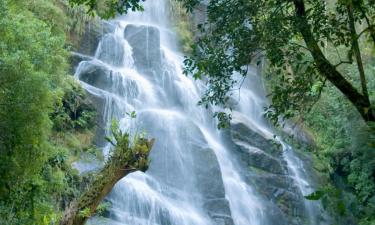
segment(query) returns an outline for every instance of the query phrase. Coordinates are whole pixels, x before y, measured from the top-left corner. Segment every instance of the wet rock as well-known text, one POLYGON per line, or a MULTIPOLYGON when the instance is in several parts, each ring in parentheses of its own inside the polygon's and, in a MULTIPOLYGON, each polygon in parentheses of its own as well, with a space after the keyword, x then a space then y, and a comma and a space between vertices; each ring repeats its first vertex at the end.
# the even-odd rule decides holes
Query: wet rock
POLYGON ((233 221, 231 217, 231 213, 227 199, 223 198, 219 198, 221 199, 211 199, 206 201, 203 206, 206 211, 207 211, 209 216, 215 221, 217 225, 234 225, 233 221))
POLYGON ((304 203, 303 195, 297 187, 287 168, 287 164, 283 156, 281 146, 276 145, 271 137, 267 137, 262 131, 252 129, 248 123, 235 118, 232 122, 230 130, 226 133, 226 137, 229 141, 231 152, 236 159, 242 169, 241 172, 245 178, 245 182, 251 186, 260 198, 263 199, 267 209, 268 223, 276 225, 300 225, 302 220, 306 219, 306 213, 304 203))
POLYGON ((122 66, 123 64, 125 51, 124 50, 124 44, 122 40, 114 35, 115 34, 106 34, 101 40, 100 44, 97 51, 97 55, 96 55, 98 59, 104 62, 114 66, 122 66))
POLYGON ((85 61, 80 64, 78 73, 79 79, 84 82, 90 85, 95 87, 120 96, 125 97, 129 100, 137 97, 139 93, 139 89, 137 83, 133 80, 128 77, 124 76, 119 72, 113 71, 109 69, 106 65, 99 62, 91 61, 85 61))
POLYGON ((80 62, 84 61, 88 61, 92 60, 92 57, 80 54, 80 53, 75 52, 71 52, 69 59, 70 70, 69 71, 72 76, 75 72, 80 62))
POLYGON ((244 123, 237 121, 233 121, 231 125, 230 134, 231 132, 231 138, 235 144, 237 142, 242 142, 246 143, 251 146, 255 147, 262 150, 271 155, 276 157, 280 157, 282 155, 282 151, 280 147, 275 144, 273 140, 268 139, 260 134, 256 131, 252 129, 244 123))
MULTIPOLYGON (((195 29, 198 25, 206 23, 207 21, 207 7, 209 3, 209 1, 205 0, 201 1, 199 1, 199 2, 194 9, 192 13, 191 20, 192 18, 192 23, 195 29)), ((195 31, 194 29, 194 37, 196 40, 203 35, 202 34, 197 28, 195 31)))
MULTIPOLYGON (((117 99, 116 95, 125 96, 127 89, 123 89, 117 88, 120 83, 123 82, 121 76, 110 70, 103 64, 96 61, 84 61, 80 63, 78 71, 77 71, 79 79, 87 84, 92 86, 97 89, 94 94, 88 91, 88 95, 96 110, 97 114, 97 129, 95 141, 96 145, 102 147, 104 146, 106 142, 103 138, 106 136, 107 122, 112 120, 112 118, 119 118, 119 115, 114 115, 113 112, 121 112, 119 103, 117 99), (112 95, 105 92, 110 92, 114 94, 112 95)), ((136 90, 132 93, 137 93, 137 85, 131 80, 128 81, 128 88, 132 87, 136 90)))
POLYGON ((99 147, 103 147, 108 143, 105 139, 106 135, 107 136, 106 132, 109 127, 110 124, 107 124, 108 121, 112 121, 113 118, 119 119, 121 115, 117 114, 118 111, 121 107, 117 101, 113 98, 109 97, 109 98, 103 95, 98 95, 88 92, 88 96, 90 100, 94 106, 96 110, 96 121, 97 125, 95 137, 95 145, 99 147), (110 109, 110 107, 114 110, 109 110, 105 106, 107 105, 110 109))
POLYGON ((157 137, 155 144, 150 156, 152 162, 147 173, 164 184, 169 187, 168 195, 178 198, 180 191, 186 191, 189 195, 189 199, 198 203, 202 204, 202 207, 212 219, 223 219, 225 225, 234 225, 230 223, 231 213, 228 202, 225 198, 225 191, 220 166, 217 158, 213 150, 209 148, 204 136, 198 126, 187 118, 183 117, 178 113, 167 111, 152 110, 140 112, 137 117, 138 125, 141 130, 145 124, 150 132, 149 135, 153 137, 157 137))
POLYGON ((197 184, 198 188, 203 195, 204 198, 210 199, 214 199, 221 198, 225 197, 225 192, 222 179, 220 167, 215 154, 212 149, 206 148, 202 149, 196 148, 193 153, 194 161, 194 169, 197 176, 197 184))
POLYGON ((259 170, 270 173, 282 175, 286 175, 287 173, 286 162, 283 160, 281 148, 273 142, 273 140, 268 139, 256 131, 252 129, 246 124, 237 120, 233 120, 231 126, 229 133, 227 135, 230 140, 231 146, 231 150, 237 158, 244 168, 254 168, 255 172, 259 170))
POLYGON ((104 21, 93 21, 95 22, 90 22, 86 23, 85 29, 81 37, 77 46, 76 52, 78 52, 85 55, 94 56, 98 45, 101 39, 105 34, 112 33, 115 31, 115 25, 111 23, 104 21))
POLYGON ((316 143, 315 143, 313 135, 309 131, 307 128, 303 127, 301 123, 296 123, 289 121, 287 121, 284 126, 283 129, 284 132, 295 140, 301 147, 305 148, 310 146, 311 147, 316 147, 316 143))
POLYGON ((268 197, 266 198, 270 200, 274 197, 273 195, 276 189, 284 189, 290 191, 296 191, 296 187, 293 184, 293 179, 288 175, 278 175, 269 173, 257 174, 251 173, 253 174, 250 174, 246 177, 247 183, 250 183, 259 190, 262 194, 262 195, 268 197))
POLYGON ((78 73, 79 73, 79 79, 84 82, 90 85, 103 90, 110 89, 112 83, 110 77, 111 77, 113 72, 103 65, 92 61, 85 61, 81 63, 78 73))
POLYGON ((273 202, 285 215, 283 216, 297 216, 301 217, 304 216, 304 210, 303 199, 302 195, 297 187, 293 183, 293 179, 287 175, 283 176, 271 174, 264 174, 262 175, 252 175, 247 178, 249 183, 253 184, 261 195, 265 197, 269 201, 273 202))
POLYGON ((228 201, 225 197, 225 192, 220 166, 218 162, 217 158, 212 149, 208 148, 202 148, 196 147, 193 154, 194 158, 194 167, 196 179, 196 184, 198 189, 202 196, 203 200, 203 207, 207 212, 210 217, 219 225, 233 225, 233 221, 231 217, 231 212, 228 201))
POLYGON ((282 164, 280 160, 255 147, 253 147, 245 143, 246 142, 237 141, 236 144, 241 155, 241 159, 247 166, 248 167, 255 167, 262 170, 272 173, 277 174, 286 174, 286 171, 282 164))
POLYGON ((96 146, 101 147, 103 147, 104 146, 106 142, 104 138, 105 136, 105 121, 103 120, 103 116, 105 109, 105 98, 102 98, 104 97, 94 95, 88 92, 88 96, 90 100, 93 104, 96 110, 96 124, 97 122, 96 132, 94 140, 96 146))
POLYGON ((160 36, 159 30, 155 27, 142 25, 140 26, 130 24, 130 25, 126 26, 124 33, 125 38, 133 49, 133 56, 135 64, 138 70, 142 71, 153 70, 160 68, 161 64, 160 36))
POLYGON ((203 201, 203 208, 207 211, 209 216, 215 221, 219 224, 228 225, 232 225, 233 223, 231 216, 231 212, 229 207, 229 203, 225 197, 225 192, 220 166, 218 162, 217 158, 212 149, 208 148, 196 148, 193 154, 194 158, 194 168, 196 176, 196 184, 199 191, 202 195, 203 201))

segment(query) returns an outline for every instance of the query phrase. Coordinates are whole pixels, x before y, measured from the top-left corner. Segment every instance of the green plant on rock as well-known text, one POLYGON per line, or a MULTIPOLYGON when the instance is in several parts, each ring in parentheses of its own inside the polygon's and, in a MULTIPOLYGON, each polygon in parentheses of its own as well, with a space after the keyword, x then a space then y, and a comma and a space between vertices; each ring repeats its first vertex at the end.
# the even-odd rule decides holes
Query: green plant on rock
POLYGON ((58 103, 55 107, 55 111, 51 115, 52 119, 54 123, 54 129, 58 131, 63 131, 75 129, 91 129, 95 126, 96 112, 94 107, 87 97, 85 90, 81 87, 79 83, 72 78, 68 77, 65 81, 66 83, 63 96, 62 101, 58 103))
POLYGON ((87 190, 75 201, 71 203, 70 207, 65 210, 64 216, 60 222, 61 225, 83 225, 87 219, 96 212, 98 207, 103 199, 111 190, 114 185, 121 179, 130 173, 138 170, 145 171, 148 167, 148 156, 154 142, 154 139, 148 141, 146 138, 136 135, 132 138, 129 132, 122 132, 117 122, 113 122, 111 127, 112 137, 107 139, 113 146, 113 147, 109 154, 109 157, 103 169, 102 169, 96 174, 92 183, 88 185, 87 190))

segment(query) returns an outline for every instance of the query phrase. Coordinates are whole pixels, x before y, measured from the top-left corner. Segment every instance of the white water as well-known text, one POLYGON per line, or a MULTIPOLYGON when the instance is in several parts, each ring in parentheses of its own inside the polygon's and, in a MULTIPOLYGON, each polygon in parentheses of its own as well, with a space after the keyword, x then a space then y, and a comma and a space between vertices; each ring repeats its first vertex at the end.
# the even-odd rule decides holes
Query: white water
MULTIPOLYGON (((150 156, 151 160, 149 169, 146 173, 136 172, 121 180, 107 199, 112 203, 109 218, 95 218, 89 222, 93 224, 130 225, 198 225, 231 224, 231 218, 236 225, 266 225, 268 212, 263 201, 240 174, 241 169, 232 158, 222 141, 222 137, 216 128, 211 112, 196 105, 205 85, 182 75, 182 63, 183 57, 178 51, 174 33, 170 28, 166 0, 148 0, 145 4, 145 13, 133 13, 110 22, 116 26, 115 33, 104 36, 93 59, 81 62, 76 72, 76 78, 80 80, 86 90, 94 96, 103 100, 103 124, 108 128, 113 118, 120 120, 121 128, 133 132, 146 131, 148 136, 157 139, 150 156), (124 36, 124 29, 135 24, 155 27, 160 33, 160 55, 153 55, 154 39, 150 38, 154 31, 147 29, 145 43, 139 38, 145 53, 143 60, 152 62, 160 60, 160 66, 140 66, 134 58, 135 51, 124 36), (219 207, 218 215, 212 216, 205 203, 219 199, 220 203, 229 206, 230 211, 220 212, 225 206, 219 207), (106 74, 102 80, 94 81, 89 77, 84 75, 99 69, 103 70, 100 76, 106 74), (134 110, 138 113, 136 120, 130 120, 124 114, 134 110), (212 181, 213 197, 210 192, 210 182, 212 181), (222 185, 225 191, 221 196, 220 185, 222 185), (209 161, 201 161, 205 156, 209 161), (206 166, 214 169, 206 171, 206 166), (200 174, 209 174, 202 178, 200 174), (206 186, 199 185, 206 182, 206 186), (219 171, 219 177, 215 171, 219 171)), ((249 78, 242 89, 234 119, 242 121, 252 127, 265 137, 273 138, 272 130, 262 116, 263 106, 267 105, 263 94, 257 86, 262 83, 257 81, 252 86, 249 78)), ((304 195, 311 191, 302 173, 303 165, 284 144, 285 157, 296 184, 304 195)), ((106 155, 109 150, 109 144, 103 148, 106 155)), ((129 37, 137 35, 134 31, 129 37)), ((214 203, 209 207, 215 207, 214 203)))

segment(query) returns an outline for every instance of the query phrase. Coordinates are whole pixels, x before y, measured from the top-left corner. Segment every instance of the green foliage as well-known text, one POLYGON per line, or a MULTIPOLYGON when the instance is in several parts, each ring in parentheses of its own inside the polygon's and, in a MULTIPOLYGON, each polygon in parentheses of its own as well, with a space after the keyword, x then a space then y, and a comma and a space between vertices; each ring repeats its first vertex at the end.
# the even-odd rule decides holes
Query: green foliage
POLYGON ((98 215, 102 215, 103 214, 108 210, 111 205, 111 203, 109 202, 104 202, 100 204, 99 205, 96 210, 96 214, 98 215))
MULTIPOLYGON (((107 137, 107 139, 113 146, 109 154, 109 157, 104 166, 99 172, 95 173, 93 181, 89 184, 87 188, 76 201, 65 212, 64 220, 61 221, 61 224, 76 224, 83 225, 89 217, 96 213, 99 214, 103 212, 109 206, 107 205, 100 204, 103 199, 111 190, 118 181, 130 173, 139 170, 144 172, 148 167, 148 156, 155 140, 148 141, 144 136, 136 134, 132 136, 129 131, 123 131, 121 130, 117 121, 113 121, 111 127, 112 137, 107 137)), ((134 111, 128 115, 133 118, 135 115, 134 111)))
POLYGON ((126 114, 129 118, 134 119, 136 118, 136 111, 131 111, 133 112, 126 112, 126 114))
POLYGON ((193 30, 194 28, 192 22, 192 15, 188 14, 182 4, 182 3, 177 0, 171 0, 170 3, 170 17, 171 19, 176 33, 179 38, 179 40, 182 52, 186 54, 190 54, 192 51, 192 47, 194 43, 194 39, 193 30))
POLYGON ((90 209, 91 208, 85 207, 84 209, 80 210, 79 215, 79 216, 83 218, 87 218, 90 217, 91 214, 90 209))
POLYGON ((95 125, 96 112, 92 104, 88 101, 85 90, 72 78, 68 77, 66 80, 66 86, 64 89, 64 95, 61 102, 58 102, 58 105, 55 106, 55 110, 52 114, 51 117, 54 125, 54 129, 58 131, 63 131, 77 129, 92 129, 95 125))
MULTIPOLYGON (((234 77, 237 72, 246 77, 247 73, 247 66, 252 63, 260 64, 260 58, 265 57, 268 71, 275 80, 270 96, 272 100, 271 105, 267 111, 267 115, 276 125, 281 115, 285 119, 308 112, 319 97, 327 79, 331 82, 347 97, 363 116, 364 120, 373 120, 370 105, 365 91, 361 92, 358 86, 362 82, 361 89, 365 88, 366 82, 359 81, 359 60, 353 60, 357 55, 353 49, 357 41, 372 41, 373 32, 369 32, 374 22, 374 14, 375 8, 371 1, 337 1, 326 6, 326 1, 305 0, 283 1, 271 1, 213 0, 208 3, 207 12, 208 22, 197 26, 202 34, 193 49, 193 55, 185 59, 185 74, 192 74, 195 79, 204 79, 207 85, 207 89, 200 102, 203 106, 214 105, 230 108, 229 99, 240 84, 234 77), (345 64, 349 65, 358 72, 355 79, 349 78, 347 72, 340 68, 345 64), (357 30, 364 29, 360 34, 349 29, 349 18, 353 15, 357 30), (336 53, 339 47, 346 53, 332 57, 325 53, 336 53), (323 53, 325 47, 331 48, 323 53)), ((200 0, 181 0, 190 12, 200 0)))
POLYGON ((66 26, 68 19, 65 13, 63 1, 58 0, 54 1, 38 0, 31 1, 9 0, 0 0, 0 119, 0 224, 24 225, 45 224, 56 224, 61 214, 60 210, 72 199, 78 195, 78 189, 81 179, 71 166, 72 160, 80 150, 77 146, 83 147, 83 141, 91 142, 93 135, 86 135, 93 132, 85 130, 93 129, 93 118, 94 114, 87 101, 83 92, 76 83, 67 78, 67 62, 68 52, 66 48, 66 26), (66 140, 71 139, 62 137, 71 136, 70 132, 79 137, 91 136, 80 140, 75 139, 75 144, 70 145, 66 140), (63 115, 69 113, 68 123, 62 123, 57 118, 51 115, 63 115), (71 116, 75 112, 75 117, 71 116))
POLYGON ((314 192, 307 196, 304 197, 307 199, 313 201, 321 200, 324 209, 333 210, 335 214, 336 213, 341 217, 345 216, 347 212, 347 207, 342 197, 343 195, 342 190, 331 187, 326 187, 314 192))
POLYGON ((13 206, 9 208, 6 216, 0 216, 12 224, 29 224, 29 218, 39 219, 40 213, 37 209, 44 208, 48 211, 53 211, 53 207, 45 205, 41 194, 45 191, 44 182, 38 172, 42 170, 44 164, 54 151, 53 147, 47 142, 51 125, 49 118, 49 113, 53 107, 54 97, 54 88, 59 84, 59 76, 63 75, 66 66, 65 59, 67 54, 63 47, 64 41, 64 35, 53 35, 51 29, 47 24, 35 17, 31 11, 18 12, 12 6, 13 2, 3 1, 0 10, 3 16, 0 22, 0 60, 1 64, 0 71, 0 119, 0 158, 1 170, 0 185, 1 189, 0 193, 2 207, 13 206))
POLYGON ((68 0, 72 7, 73 6, 80 5, 84 5, 88 7, 88 9, 87 13, 93 15, 97 13, 100 17, 108 19, 108 18, 112 18, 116 16, 116 14, 126 14, 129 10, 129 9, 133 11, 139 11, 143 10, 142 4, 140 3, 146 0, 106 0, 102 1, 94 0, 68 0))
MULTIPOLYGON (((374 152, 375 141, 374 137, 375 133, 374 127, 370 124, 366 125, 352 108, 349 102, 344 99, 334 88, 328 85, 322 93, 320 99, 314 106, 309 113, 304 115, 302 119, 305 126, 309 127, 315 138, 317 148, 313 153, 316 159, 314 164, 318 171, 328 178, 323 185, 331 187, 327 192, 324 188, 315 194, 324 193, 324 195, 319 198, 326 207, 338 220, 350 217, 356 218, 360 224, 370 224, 374 222, 373 211, 375 210, 373 202, 375 198, 375 181, 373 176, 375 169, 375 150, 374 152), (334 195, 332 190, 341 190, 340 195, 334 195), (345 207, 345 218, 341 215, 345 207)), ((373 87, 374 79, 369 79, 369 86, 373 87)))
MULTIPOLYGON (((135 133, 133 137, 131 136, 129 131, 124 132, 120 129, 117 121, 112 121, 111 132, 114 137, 106 137, 106 140, 110 142, 115 148, 113 150, 110 154, 110 158, 107 163, 107 164, 115 167, 121 165, 127 165, 127 167, 136 169, 137 170, 145 171, 148 167, 148 155, 150 150, 151 150, 146 138, 145 139, 145 134, 141 134, 135 133), (115 163, 111 163, 112 160, 115 163)), ((131 118, 135 118, 135 112, 130 113, 131 118)))

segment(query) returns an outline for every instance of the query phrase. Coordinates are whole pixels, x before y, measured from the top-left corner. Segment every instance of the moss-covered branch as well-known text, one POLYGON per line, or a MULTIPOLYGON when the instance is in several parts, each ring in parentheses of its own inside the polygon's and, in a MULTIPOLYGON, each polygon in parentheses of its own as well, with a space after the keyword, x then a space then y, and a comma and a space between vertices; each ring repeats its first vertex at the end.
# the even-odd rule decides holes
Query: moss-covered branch
POLYGON ((148 167, 148 156, 154 142, 154 139, 150 140, 143 138, 135 138, 132 142, 129 133, 122 133, 116 126, 113 130, 114 141, 108 140, 115 146, 105 166, 97 175, 93 182, 83 194, 66 209, 63 217, 60 222, 60 225, 82 225, 86 222, 88 218, 94 214, 99 204, 112 189, 115 184, 121 179, 130 173, 138 170, 145 171, 148 167))

